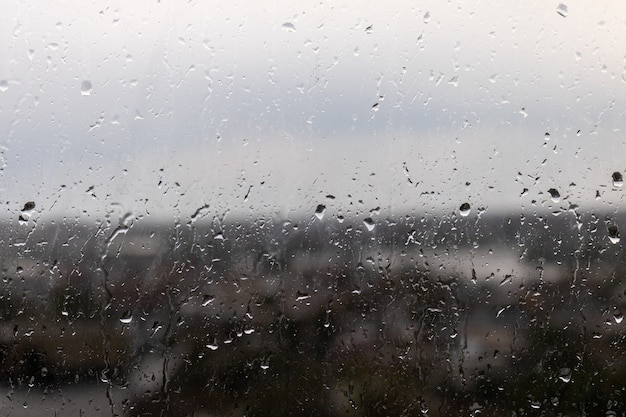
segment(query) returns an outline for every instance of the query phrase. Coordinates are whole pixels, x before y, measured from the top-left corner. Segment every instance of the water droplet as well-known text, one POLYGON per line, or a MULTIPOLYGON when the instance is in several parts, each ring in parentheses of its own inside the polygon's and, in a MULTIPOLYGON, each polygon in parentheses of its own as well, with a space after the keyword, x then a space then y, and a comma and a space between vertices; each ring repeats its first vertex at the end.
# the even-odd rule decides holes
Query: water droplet
POLYGON ((430 13, 428 12, 426 12, 423 17, 423 21, 426 25, 427 24, 430 22, 430 13))
POLYGON ((218 344, 216 340, 214 340, 214 341, 206 345, 207 348, 214 351, 218 349, 218 344))
POLYGON ((128 310, 129 311, 124 312, 121 318, 119 319, 121 323, 125 324, 129 324, 131 323, 133 318, 132 315, 132 311, 128 310))
POLYGON ((470 204, 466 202, 465 202, 459 207, 459 211, 461 216, 466 217, 470 214, 471 208, 470 204))
POLYGON ((368 231, 372 231, 375 227, 375 224, 372 218, 370 217, 363 219, 363 223, 366 227, 368 231))
POLYGON ((613 316, 616 323, 619 324, 622 322, 624 317, 622 312, 620 311, 618 311, 614 313, 613 316))
POLYGON ((559 379, 564 382, 568 384, 571 380, 571 369, 569 368, 561 368, 559 372, 560 372, 559 379))
POLYGON ((366 34, 371 34, 373 31, 373 25, 368 25, 370 26, 367 26, 365 30, 366 34))
POLYGON ((617 188, 621 188, 623 185, 623 176, 621 172, 617 172, 617 171, 612 174, 612 182, 613 186, 617 188))
POLYGON ((203 297, 202 306, 205 307, 210 304, 215 300, 215 297, 212 295, 204 295, 203 297))
POLYGON ((295 32, 296 30, 295 26, 293 23, 289 22, 286 22, 282 24, 282 29, 287 32, 295 32))
POLYGON ((568 15, 568 9, 566 5, 562 3, 560 4, 559 4, 556 10, 559 15, 563 17, 567 17, 568 15))
POLYGON ((9 87, 8 82, 7 80, 0 80, 0 92, 2 92, 7 91, 9 87))
POLYGON ((322 204, 319 204, 316 209, 315 212, 315 216, 320 220, 322 220, 323 219, 326 208, 326 206, 322 204))
POLYGON ((92 84, 90 81, 86 80, 83 80, 81 84, 81 93, 83 96, 87 96, 91 95, 92 91, 92 84))
POLYGON ((560 193, 554 188, 550 188, 548 191, 551 197, 551 199, 554 203, 558 203, 560 200, 560 193))
POLYGON ((612 244, 618 244, 620 241, 620 236, 618 228, 616 225, 610 225, 612 226, 608 226, 608 230, 609 238, 612 244))
POLYGON ((31 201, 25 203, 22 209, 18 220, 19 220, 21 224, 24 224, 29 221, 33 211, 35 207, 35 203, 31 201))

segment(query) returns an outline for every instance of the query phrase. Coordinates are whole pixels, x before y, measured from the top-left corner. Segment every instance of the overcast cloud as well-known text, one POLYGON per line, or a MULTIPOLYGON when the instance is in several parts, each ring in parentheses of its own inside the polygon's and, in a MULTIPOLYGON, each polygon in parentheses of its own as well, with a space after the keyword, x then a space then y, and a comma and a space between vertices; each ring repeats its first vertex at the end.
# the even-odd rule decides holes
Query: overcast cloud
POLYGON ((434 1, 419 4, 363 2, 242 2, 238 5, 144 1, 118 5, 61 3, 53 7, 15 2, 1 18, 0 109, 2 175, 0 188, 10 216, 24 201, 37 200, 39 213, 100 217, 109 212, 133 211, 137 215, 189 216, 206 203, 218 213, 276 213, 285 217, 309 212, 325 201, 333 212, 357 216, 379 206, 383 217, 414 211, 453 212, 463 202, 490 210, 534 209, 557 210, 573 204, 618 210, 624 191, 611 185, 611 173, 626 171, 626 50, 626 8, 619 0, 597 4, 567 0, 565 13, 558 2, 466 2, 460 6, 434 1), (555 203, 546 191, 556 187, 563 198, 555 203))

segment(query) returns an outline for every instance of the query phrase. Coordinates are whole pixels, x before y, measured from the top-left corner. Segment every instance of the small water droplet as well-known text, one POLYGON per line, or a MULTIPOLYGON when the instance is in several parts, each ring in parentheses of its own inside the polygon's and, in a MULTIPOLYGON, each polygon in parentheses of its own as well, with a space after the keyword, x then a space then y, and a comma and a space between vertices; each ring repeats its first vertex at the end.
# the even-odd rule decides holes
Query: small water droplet
POLYGON ((370 217, 363 219, 363 223, 366 227, 368 231, 372 231, 375 227, 375 224, 372 218, 370 217))
POLYGON ((616 225, 610 225, 612 226, 608 226, 608 230, 609 238, 612 244, 618 244, 620 241, 620 236, 618 228, 616 225))
POLYGON ((559 4, 556 10, 559 15, 563 17, 567 17, 568 15, 568 9, 566 5, 562 3, 560 4, 559 4))
POLYGON ((81 93, 83 96, 87 96, 91 95, 92 91, 92 84, 90 81, 86 80, 83 80, 81 84, 81 93))
POLYGON ((618 311, 614 313, 613 316, 616 323, 619 324, 622 322, 624 317, 622 312, 620 311, 618 311))
POLYGON ((206 345, 207 348, 214 351, 218 349, 219 348, 218 344, 216 340, 214 340, 214 341, 206 345))
POLYGON ((426 12, 423 17, 423 21, 426 25, 427 24, 430 22, 430 13, 428 12, 426 12))
POLYGON ((613 186, 617 188, 621 188, 623 185, 623 176, 621 172, 617 172, 617 171, 612 174, 612 182, 613 186))
POLYGON ((296 30, 295 26, 293 23, 289 22, 286 22, 282 24, 282 29, 287 32, 295 32, 296 30))
POLYGON ((551 188, 547 191, 550 195, 551 199, 554 203, 558 203, 560 200, 560 193, 555 188, 551 188))
POLYGON ((319 204, 316 209, 315 212, 315 216, 320 220, 322 220, 323 219, 326 208, 326 206, 322 204, 319 204))
POLYGON ((459 208, 459 212, 461 216, 466 217, 470 214, 471 208, 470 204, 466 202, 465 201, 459 208))
POLYGON ((367 26, 365 30, 366 34, 371 34, 373 31, 373 25, 368 25, 370 26, 367 26))
POLYGON ((7 91, 9 87, 8 82, 7 80, 0 80, 0 92, 2 92, 7 91))

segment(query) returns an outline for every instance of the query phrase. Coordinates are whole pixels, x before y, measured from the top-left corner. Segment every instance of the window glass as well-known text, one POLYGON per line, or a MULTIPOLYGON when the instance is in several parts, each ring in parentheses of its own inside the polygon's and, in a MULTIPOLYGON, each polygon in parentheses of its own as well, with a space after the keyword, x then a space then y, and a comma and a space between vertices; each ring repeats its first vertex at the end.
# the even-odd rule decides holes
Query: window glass
POLYGON ((348 416, 427 415, 624 415, 626 393, 624 243, 623 176, 626 171, 626 10, 620 1, 568 2, 221 2, 80 2, 49 5, 10 1, 0 16, 0 193, 4 209, 0 218, 0 374, 2 415, 233 416, 292 415, 348 416))

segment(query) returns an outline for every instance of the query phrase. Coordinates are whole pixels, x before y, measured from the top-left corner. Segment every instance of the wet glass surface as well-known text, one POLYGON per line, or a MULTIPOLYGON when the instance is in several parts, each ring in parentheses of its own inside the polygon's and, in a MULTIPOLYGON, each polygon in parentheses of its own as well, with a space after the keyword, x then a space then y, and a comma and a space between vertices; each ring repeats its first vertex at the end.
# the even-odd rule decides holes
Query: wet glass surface
POLYGON ((619 48, 626 43, 626 30, 621 3, 444 4, 432 1, 420 5, 329 3, 224 4, 141 2, 113 7, 103 3, 38 7, 16 2, 1 15, 0 116, 0 192, 3 209, 0 221, 0 416, 193 416, 584 415, 625 416, 626 408, 625 311, 623 177, 626 167, 626 61, 619 48))

